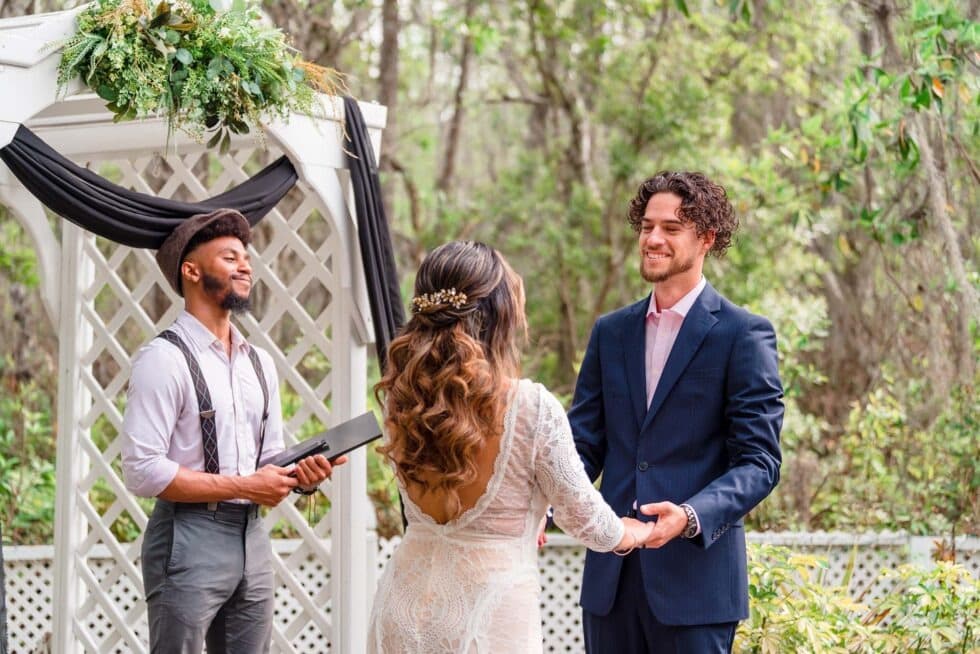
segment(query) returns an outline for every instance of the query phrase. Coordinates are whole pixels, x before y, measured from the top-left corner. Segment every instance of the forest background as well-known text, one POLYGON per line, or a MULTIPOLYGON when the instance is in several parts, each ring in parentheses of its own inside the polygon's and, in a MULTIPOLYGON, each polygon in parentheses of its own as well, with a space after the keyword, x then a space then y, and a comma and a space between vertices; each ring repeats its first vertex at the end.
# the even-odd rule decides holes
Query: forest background
MULTIPOLYGON (((380 166, 405 298, 411 294, 412 273, 428 249, 453 238, 481 239, 498 247, 525 278, 531 341, 525 352, 524 371, 568 401, 590 328, 598 316, 648 293, 637 271, 637 242, 626 221, 626 207, 640 181, 661 169, 701 170, 728 188, 742 225, 728 256, 707 263, 706 278, 731 300, 771 319, 777 330, 786 396, 782 481, 774 494, 747 518, 755 530, 903 530, 916 534, 980 534, 980 276, 977 264, 980 235, 980 0, 951 2, 915 0, 694 0, 358 1, 266 1, 264 9, 308 60, 344 71, 353 96, 389 107, 380 166)), ((0 516, 5 544, 51 543, 53 526, 57 340, 40 301, 34 243, 0 205, 0 516)), ((372 455, 370 479, 382 536, 400 529, 391 477, 372 455)), ((0 0, 0 18, 66 8, 60 2, 0 0)))

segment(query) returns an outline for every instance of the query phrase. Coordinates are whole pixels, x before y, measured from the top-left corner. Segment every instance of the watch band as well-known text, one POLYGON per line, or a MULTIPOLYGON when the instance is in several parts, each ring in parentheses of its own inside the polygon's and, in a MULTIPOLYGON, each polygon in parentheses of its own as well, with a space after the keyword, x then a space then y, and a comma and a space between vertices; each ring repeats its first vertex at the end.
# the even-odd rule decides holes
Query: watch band
POLYGON ((687 523, 686 527, 682 533, 682 537, 686 539, 694 538, 697 534, 698 530, 698 523, 696 514, 693 508, 687 504, 680 504, 685 513, 687 518, 687 523))
POLYGON ((298 486, 292 489, 292 492, 301 495, 307 496, 312 495, 316 493, 319 487, 315 487, 311 489, 304 489, 298 486))

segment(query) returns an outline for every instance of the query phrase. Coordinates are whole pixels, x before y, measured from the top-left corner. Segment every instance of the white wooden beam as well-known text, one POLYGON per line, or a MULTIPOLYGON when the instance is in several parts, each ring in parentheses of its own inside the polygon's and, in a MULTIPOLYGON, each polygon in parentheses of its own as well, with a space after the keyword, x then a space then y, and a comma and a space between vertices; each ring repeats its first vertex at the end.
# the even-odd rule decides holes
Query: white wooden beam
POLYGON ((57 330, 60 318, 60 292, 61 278, 60 273, 61 247, 52 230, 42 204, 4 168, 0 173, 0 202, 7 207, 14 217, 28 233, 34 242, 39 266, 40 287, 42 302, 52 324, 57 330))
POLYGON ((61 295, 63 310, 59 327, 58 433, 56 455, 55 558, 55 578, 53 600, 53 651, 63 654, 75 654, 78 646, 74 626, 77 610, 83 600, 83 589, 78 571, 78 545, 85 536, 86 524, 82 512, 77 509, 78 483, 89 468, 88 460, 81 443, 79 420, 84 409, 90 405, 91 399, 80 379, 81 356, 91 344, 92 334, 91 326, 82 318, 80 309, 81 291, 93 279, 92 261, 83 255, 84 230, 70 223, 65 223, 62 234, 61 295))

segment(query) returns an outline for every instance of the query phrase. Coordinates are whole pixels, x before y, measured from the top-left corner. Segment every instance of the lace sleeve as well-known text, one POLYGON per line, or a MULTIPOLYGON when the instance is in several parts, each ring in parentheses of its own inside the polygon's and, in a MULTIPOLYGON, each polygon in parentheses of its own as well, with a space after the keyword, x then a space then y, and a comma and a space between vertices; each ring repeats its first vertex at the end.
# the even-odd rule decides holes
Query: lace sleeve
POLYGON ((621 520, 606 503, 597 489, 590 483, 583 464, 576 451, 567 417, 561 405, 551 393, 541 387, 538 427, 535 436, 536 444, 534 462, 536 483, 553 507, 556 524, 591 549, 603 552, 612 550, 623 539, 624 527, 621 520))

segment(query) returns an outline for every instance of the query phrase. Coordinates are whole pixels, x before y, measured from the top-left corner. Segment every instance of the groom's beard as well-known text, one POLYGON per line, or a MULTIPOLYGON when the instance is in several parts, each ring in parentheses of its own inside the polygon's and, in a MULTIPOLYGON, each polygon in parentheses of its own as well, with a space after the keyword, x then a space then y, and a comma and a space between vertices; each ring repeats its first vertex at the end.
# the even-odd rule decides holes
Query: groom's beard
POLYGON ((661 273, 655 273, 646 269, 642 258, 639 266, 641 275, 646 282, 655 284, 664 282, 676 275, 689 271, 694 267, 695 259, 692 257, 688 259, 671 259, 671 263, 667 270, 661 273))
POLYGON ((250 298, 247 296, 243 296, 235 292, 230 281, 224 283, 218 278, 204 273, 202 279, 204 289, 216 302, 220 308, 239 314, 249 311, 251 307, 250 298))

